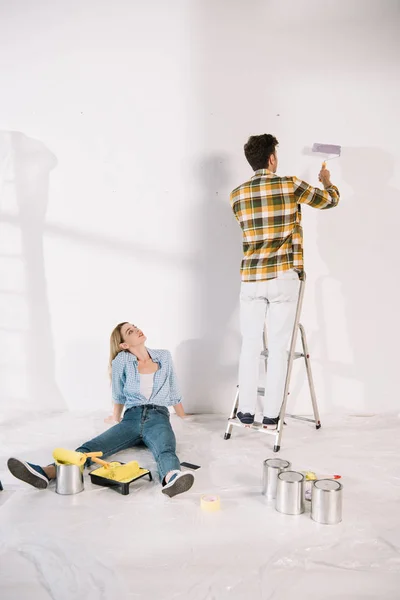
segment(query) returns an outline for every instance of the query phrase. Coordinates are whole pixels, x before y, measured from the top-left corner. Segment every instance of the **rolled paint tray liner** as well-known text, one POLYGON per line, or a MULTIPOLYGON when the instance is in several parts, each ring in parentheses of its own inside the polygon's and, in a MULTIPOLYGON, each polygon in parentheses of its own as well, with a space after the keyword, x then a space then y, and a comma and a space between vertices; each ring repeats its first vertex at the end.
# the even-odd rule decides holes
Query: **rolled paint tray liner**
MULTIPOLYGON (((91 483, 105 487, 111 487, 116 489, 120 494, 125 495, 129 495, 129 486, 135 481, 144 477, 148 476, 150 482, 153 479, 150 470, 140 468, 139 474, 132 478, 121 481, 102 476, 105 471, 104 467, 100 467, 90 472, 89 474, 91 481, 91 483), (100 471, 100 475, 96 474, 100 471)), ((124 463, 118 463, 122 465, 126 463, 124 463)))

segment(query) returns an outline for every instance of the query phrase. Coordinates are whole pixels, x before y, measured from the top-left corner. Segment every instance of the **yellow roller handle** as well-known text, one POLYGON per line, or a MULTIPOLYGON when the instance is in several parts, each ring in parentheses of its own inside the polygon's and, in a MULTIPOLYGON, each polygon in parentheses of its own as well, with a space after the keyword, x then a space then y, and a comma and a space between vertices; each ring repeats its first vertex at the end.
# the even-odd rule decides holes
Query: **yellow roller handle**
MULTIPOLYGON (((93 461, 103 466, 107 469, 111 468, 110 467, 110 463, 103 460, 99 458, 96 457, 98 456, 92 456, 95 455, 99 454, 97 453, 91 453, 91 457, 93 461)), ((89 456, 89 455, 90 454, 86 455, 89 456)))

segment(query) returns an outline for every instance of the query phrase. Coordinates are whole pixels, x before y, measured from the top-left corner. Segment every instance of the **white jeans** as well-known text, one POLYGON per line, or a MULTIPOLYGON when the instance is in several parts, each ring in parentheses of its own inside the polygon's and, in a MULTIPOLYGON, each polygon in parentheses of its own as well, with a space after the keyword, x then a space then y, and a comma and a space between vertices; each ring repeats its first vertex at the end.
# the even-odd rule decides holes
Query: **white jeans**
POLYGON ((268 357, 265 384, 264 416, 275 419, 279 414, 283 398, 284 387, 287 368, 287 351, 294 325, 300 282, 297 272, 291 270, 283 273, 277 278, 266 281, 254 282, 241 282, 240 313, 242 344, 239 367, 239 412, 254 414, 256 406, 260 359, 260 354, 262 347, 264 324, 267 323, 268 357))

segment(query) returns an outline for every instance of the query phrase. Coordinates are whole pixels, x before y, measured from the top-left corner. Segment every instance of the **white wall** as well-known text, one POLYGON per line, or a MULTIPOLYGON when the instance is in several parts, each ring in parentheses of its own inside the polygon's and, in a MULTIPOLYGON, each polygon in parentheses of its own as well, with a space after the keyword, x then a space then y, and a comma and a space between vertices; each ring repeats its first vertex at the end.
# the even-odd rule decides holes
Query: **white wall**
MULTIPOLYGON (((0 277, 1 411, 6 419, 19 410, 109 408, 109 390, 106 374, 109 332, 119 320, 133 320, 147 332, 150 346, 172 349, 190 411, 228 411, 235 385, 239 349, 238 310, 240 235, 229 208, 229 191, 251 174, 243 156, 242 145, 251 133, 272 132, 280 141, 280 173, 298 175, 316 184, 320 161, 305 151, 314 141, 342 144, 344 156, 331 164, 332 177, 342 192, 341 207, 327 212, 304 210, 308 286, 303 320, 309 335, 320 407, 325 412, 367 413, 397 409, 397 320, 398 235, 400 211, 399 128, 400 85, 398 75, 400 11, 398 1, 348 0, 269 0, 147 0, 85 0, 0 0, 0 277)), ((298 410, 308 407, 303 378, 297 371, 293 399, 298 410)))

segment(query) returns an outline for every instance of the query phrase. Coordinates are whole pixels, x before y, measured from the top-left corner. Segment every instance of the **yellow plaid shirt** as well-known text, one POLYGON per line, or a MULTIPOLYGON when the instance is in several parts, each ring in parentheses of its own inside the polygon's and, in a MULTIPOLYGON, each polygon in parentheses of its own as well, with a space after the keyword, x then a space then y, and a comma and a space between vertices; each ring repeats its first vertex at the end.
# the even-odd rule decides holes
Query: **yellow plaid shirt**
POLYGON ((326 209, 337 206, 339 199, 339 190, 333 185, 325 190, 312 187, 296 177, 281 177, 266 169, 257 170, 251 179, 235 189, 230 196, 231 206, 243 232, 243 249, 244 255, 241 266, 241 280, 247 282, 262 281, 275 278, 283 272, 293 268, 303 273, 303 239, 301 223, 301 204, 307 204, 315 208, 326 209))

